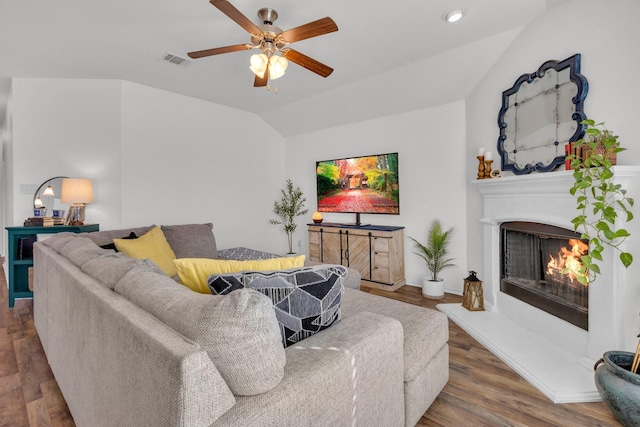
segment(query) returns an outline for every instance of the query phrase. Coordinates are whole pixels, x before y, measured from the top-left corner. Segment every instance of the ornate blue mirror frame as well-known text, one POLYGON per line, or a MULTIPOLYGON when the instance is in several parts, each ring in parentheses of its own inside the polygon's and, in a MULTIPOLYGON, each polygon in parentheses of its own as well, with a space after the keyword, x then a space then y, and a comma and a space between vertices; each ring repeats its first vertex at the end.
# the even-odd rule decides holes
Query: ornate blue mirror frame
POLYGON ((521 75, 511 88, 502 93, 502 103, 498 116, 498 124, 500 131, 497 147, 501 157, 501 170, 511 170, 516 175, 527 174, 533 171, 542 172, 552 171, 565 162, 565 155, 570 151, 570 143, 583 137, 585 128, 581 123, 586 117, 583 111, 583 106, 588 90, 588 82, 580 73, 580 53, 559 62, 552 60, 543 63, 535 73, 521 75))

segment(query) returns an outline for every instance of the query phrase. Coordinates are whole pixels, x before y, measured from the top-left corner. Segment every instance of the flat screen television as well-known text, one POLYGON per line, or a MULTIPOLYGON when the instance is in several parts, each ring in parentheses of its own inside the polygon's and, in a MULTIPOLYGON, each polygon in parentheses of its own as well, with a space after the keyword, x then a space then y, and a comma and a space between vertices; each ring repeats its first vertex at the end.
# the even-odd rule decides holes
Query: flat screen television
POLYGON ((356 213, 356 224, 360 225, 360 214, 386 214, 399 215, 399 207, 398 152, 383 154, 328 160, 316 162, 317 194, 317 211, 328 213, 356 213))

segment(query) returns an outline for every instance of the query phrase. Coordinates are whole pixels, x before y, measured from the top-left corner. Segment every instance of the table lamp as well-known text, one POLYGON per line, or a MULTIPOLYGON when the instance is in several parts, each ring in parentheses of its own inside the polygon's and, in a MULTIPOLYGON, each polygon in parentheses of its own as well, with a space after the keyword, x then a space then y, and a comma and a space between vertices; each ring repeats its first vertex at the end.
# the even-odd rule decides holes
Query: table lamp
POLYGON ((92 180, 85 178, 65 178, 62 180, 61 193, 61 202, 70 204, 70 211, 66 221, 70 225, 83 225, 85 217, 85 203, 92 203, 93 199, 92 180))

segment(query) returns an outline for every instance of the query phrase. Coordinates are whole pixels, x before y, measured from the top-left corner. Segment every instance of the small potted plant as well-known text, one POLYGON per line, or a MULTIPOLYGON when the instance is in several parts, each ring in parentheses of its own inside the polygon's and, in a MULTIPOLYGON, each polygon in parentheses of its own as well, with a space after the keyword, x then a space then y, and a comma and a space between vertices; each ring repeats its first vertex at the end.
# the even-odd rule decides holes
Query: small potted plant
POLYGON ((273 207, 273 212, 281 219, 271 219, 269 223, 276 225, 282 225, 285 232, 287 234, 289 255, 294 254, 293 249, 293 234, 297 227, 294 219, 298 216, 305 215, 308 211, 304 206, 306 199, 298 186, 294 189, 292 181, 289 178, 286 183, 286 188, 281 190, 281 195, 280 199, 275 201, 273 207))
POLYGON ((423 258, 426 264, 427 268, 431 274, 423 278, 422 293, 425 297, 433 299, 440 299, 444 297, 444 281, 439 275, 442 270, 448 267, 454 266, 453 258, 449 258, 448 249, 453 231, 453 228, 444 231, 438 219, 436 219, 431 224, 428 231, 427 242, 425 246, 417 240, 411 237, 410 238, 414 243, 416 251, 414 253, 423 258))

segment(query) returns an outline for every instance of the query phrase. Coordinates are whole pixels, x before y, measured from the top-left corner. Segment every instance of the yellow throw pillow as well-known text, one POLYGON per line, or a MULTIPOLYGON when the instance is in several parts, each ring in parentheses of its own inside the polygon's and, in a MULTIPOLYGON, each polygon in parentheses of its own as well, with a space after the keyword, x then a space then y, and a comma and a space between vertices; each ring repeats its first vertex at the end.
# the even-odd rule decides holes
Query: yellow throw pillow
POLYGON ((207 281, 208 277, 214 274, 219 274, 234 273, 248 270, 259 271, 283 270, 303 267, 305 259, 305 255, 300 255, 295 257, 274 258, 261 260, 248 260, 244 261, 197 258, 187 258, 175 259, 173 262, 177 270, 178 275, 182 284, 197 292, 207 294, 211 293, 207 285, 207 281))
POLYGON ((113 239, 114 243, 118 251, 122 252, 133 258, 142 259, 151 259, 166 274, 170 277, 174 277, 177 273, 176 267, 172 262, 177 258, 167 241, 160 227, 156 226, 148 232, 136 239, 113 239))

